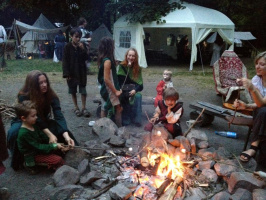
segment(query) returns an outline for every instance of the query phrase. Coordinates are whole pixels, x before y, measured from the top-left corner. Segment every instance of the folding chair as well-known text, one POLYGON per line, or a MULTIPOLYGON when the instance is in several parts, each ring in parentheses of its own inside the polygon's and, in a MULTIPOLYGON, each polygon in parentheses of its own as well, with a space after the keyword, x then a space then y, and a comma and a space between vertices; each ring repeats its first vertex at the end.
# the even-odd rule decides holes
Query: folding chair
MULTIPOLYGON (((252 102, 251 97, 247 89, 243 86, 239 86, 236 81, 236 79, 244 77, 247 78, 247 72, 246 68, 243 63, 234 51, 225 50, 220 59, 214 63, 213 69, 213 73, 215 84, 215 88, 217 93, 222 95, 223 107, 234 110, 233 103, 236 98, 240 99, 240 93, 241 91, 247 102, 250 103, 252 102)), ((247 146, 250 134, 252 133, 253 120, 252 118, 246 119, 235 117, 226 117, 225 119, 230 123, 236 125, 245 126, 249 127, 245 142, 244 149, 245 150, 247 146)), ((248 115, 252 115, 253 109, 247 109, 239 112, 248 115)))

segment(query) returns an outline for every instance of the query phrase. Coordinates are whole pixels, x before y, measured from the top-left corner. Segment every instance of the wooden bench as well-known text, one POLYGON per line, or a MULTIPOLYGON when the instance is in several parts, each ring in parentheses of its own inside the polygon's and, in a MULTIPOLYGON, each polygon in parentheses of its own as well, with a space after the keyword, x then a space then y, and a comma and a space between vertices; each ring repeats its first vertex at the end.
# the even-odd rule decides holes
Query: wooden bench
POLYGON ((190 113, 190 118, 192 119, 196 119, 200 112, 201 110, 205 108, 205 110, 203 114, 199 120, 200 121, 200 125, 203 126, 211 124, 213 121, 215 116, 221 118, 225 120, 229 123, 235 125, 243 126, 247 126, 249 127, 248 132, 243 150, 247 150, 246 149, 250 135, 252 130, 253 122, 253 118, 252 116, 243 114, 239 112, 236 112, 232 110, 224 108, 223 107, 208 103, 209 102, 203 102, 199 101, 199 102, 192 103, 188 106, 193 109, 195 110, 190 113))

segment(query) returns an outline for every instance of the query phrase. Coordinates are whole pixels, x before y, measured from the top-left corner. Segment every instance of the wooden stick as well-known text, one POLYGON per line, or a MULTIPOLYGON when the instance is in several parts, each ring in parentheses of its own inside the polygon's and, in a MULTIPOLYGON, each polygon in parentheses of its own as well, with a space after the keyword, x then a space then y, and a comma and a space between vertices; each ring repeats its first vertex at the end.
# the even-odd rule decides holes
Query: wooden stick
POLYGON ((91 195, 88 199, 93 199, 99 196, 109 190, 116 182, 116 180, 115 180, 113 181, 112 181, 109 183, 103 188, 99 190, 95 193, 91 195))
POLYGON ((187 135, 198 121, 202 114, 204 113, 205 109, 204 107, 201 112, 195 121, 184 134, 184 137, 188 136, 187 135))

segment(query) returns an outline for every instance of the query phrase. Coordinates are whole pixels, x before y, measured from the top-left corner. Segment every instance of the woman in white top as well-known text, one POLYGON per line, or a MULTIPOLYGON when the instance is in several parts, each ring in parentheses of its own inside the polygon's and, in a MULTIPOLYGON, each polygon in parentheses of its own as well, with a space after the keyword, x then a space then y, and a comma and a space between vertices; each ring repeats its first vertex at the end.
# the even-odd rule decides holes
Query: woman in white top
POLYGON ((250 149, 247 150, 241 153, 240 158, 241 161, 245 162, 249 161, 251 157, 255 156, 256 153, 260 146, 260 142, 264 141, 266 137, 266 51, 261 53, 256 56, 255 61, 256 74, 251 81, 246 78, 242 78, 237 81, 244 83, 243 84, 249 91, 253 99, 254 103, 250 104, 247 104, 242 101, 238 100, 234 102, 235 105, 239 110, 247 108, 251 108, 254 109, 253 124, 253 136, 250 149))

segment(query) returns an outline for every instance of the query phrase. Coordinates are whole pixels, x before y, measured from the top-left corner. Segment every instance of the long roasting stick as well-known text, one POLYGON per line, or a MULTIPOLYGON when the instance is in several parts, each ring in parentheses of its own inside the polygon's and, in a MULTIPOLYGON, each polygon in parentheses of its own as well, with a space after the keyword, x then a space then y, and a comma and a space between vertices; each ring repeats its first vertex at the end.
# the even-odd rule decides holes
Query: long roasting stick
POLYGON ((198 121, 202 114, 204 113, 205 109, 204 107, 201 112, 195 121, 184 134, 184 137, 188 136, 187 135, 194 126, 198 121))

